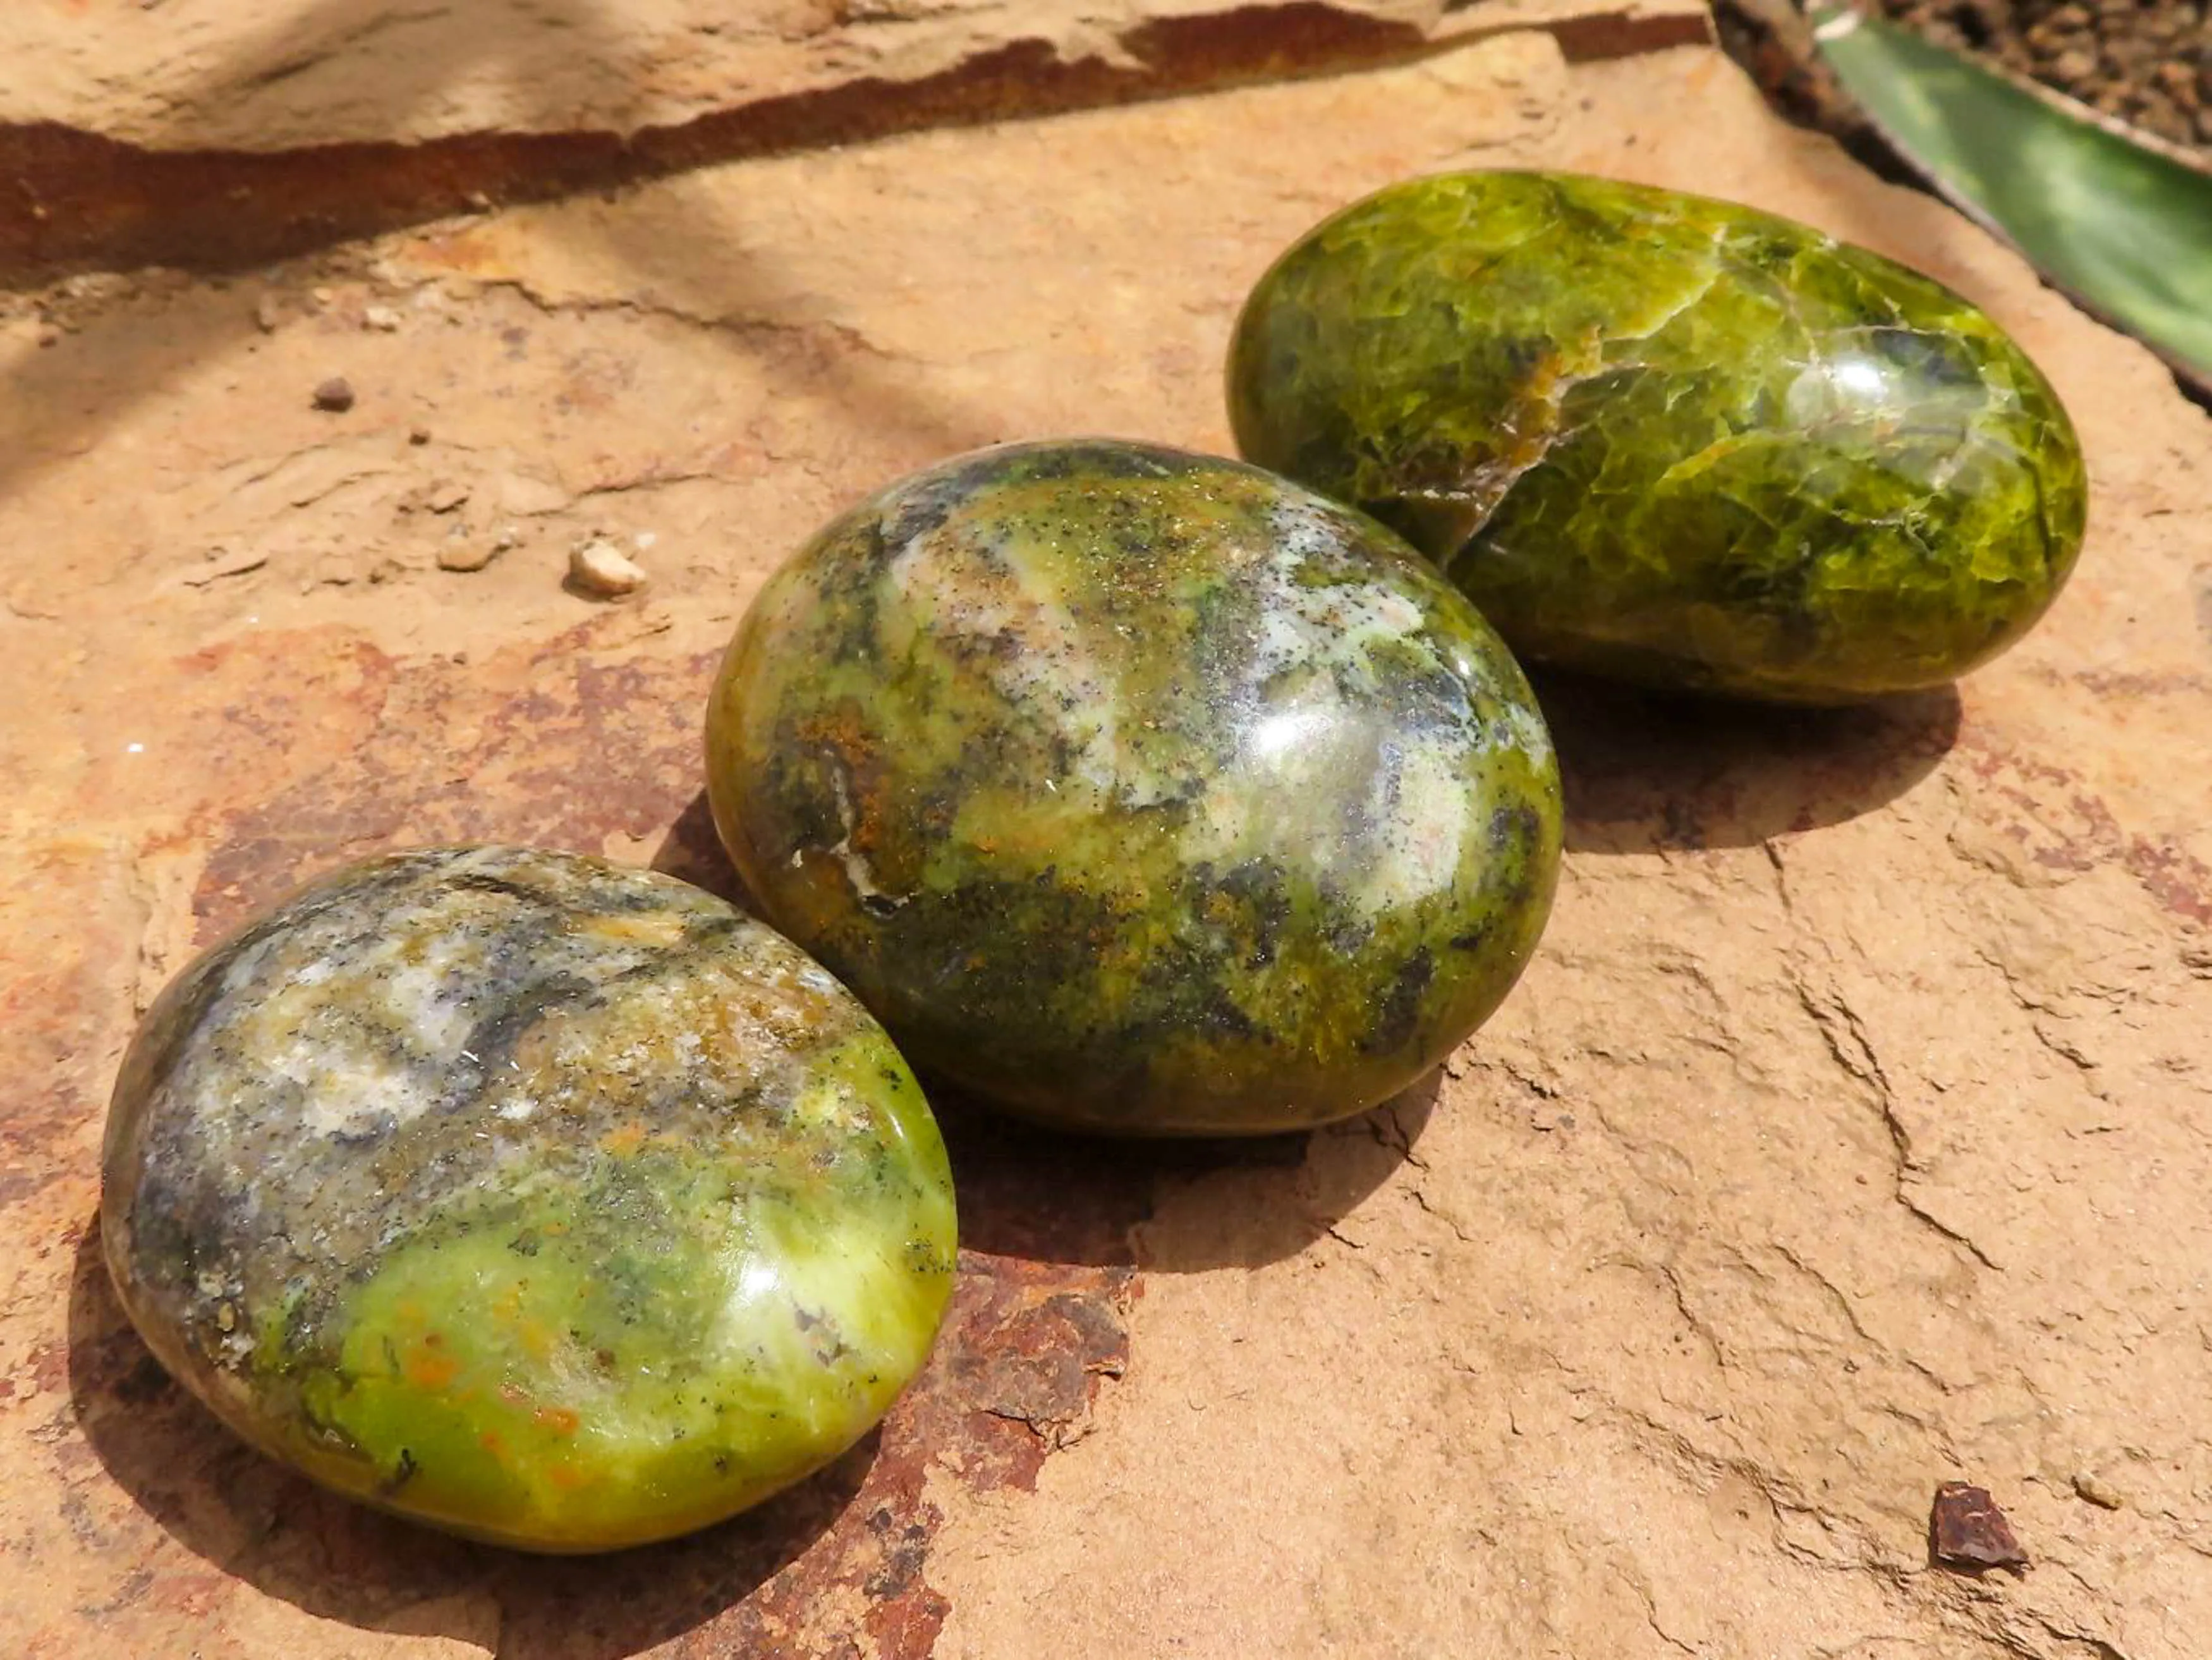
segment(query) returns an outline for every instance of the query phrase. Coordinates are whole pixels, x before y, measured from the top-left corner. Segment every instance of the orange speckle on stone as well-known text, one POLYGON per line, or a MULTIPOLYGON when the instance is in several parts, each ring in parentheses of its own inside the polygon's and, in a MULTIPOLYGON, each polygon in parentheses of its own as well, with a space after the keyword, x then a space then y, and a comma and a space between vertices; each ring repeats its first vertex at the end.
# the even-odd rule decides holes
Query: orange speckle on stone
POLYGON ((498 268, 500 261, 497 251, 480 234, 465 230, 424 243, 422 252, 426 263, 436 264, 457 273, 471 273, 498 268))
POLYGON ((479 1437, 481 1444, 499 1462, 502 1463, 507 1462, 508 1453, 503 1438, 495 1431, 486 1431, 479 1437))
POLYGON ((842 763, 848 785, 848 846, 851 851, 880 866, 891 850, 885 846, 885 836, 896 818, 896 804, 887 798, 887 770, 876 753, 876 737, 858 705, 848 700, 800 722, 799 732, 803 740, 828 747, 842 763))
POLYGON ((553 1464, 546 1468, 547 1479, 556 1487, 566 1490, 573 1491, 586 1485, 591 1478, 568 1464, 553 1464))
POLYGON ((573 1434, 580 1426, 580 1417, 574 1409, 554 1406, 541 1406, 533 1412, 536 1420, 556 1434, 563 1436, 573 1434))
POLYGON ((418 1351, 409 1357, 405 1369, 409 1382, 426 1389, 442 1389, 451 1383, 460 1370, 459 1363, 450 1356, 434 1353, 418 1351))
POLYGON ((603 1149, 617 1157, 625 1157, 636 1152, 647 1140, 647 1130, 641 1122, 632 1122, 618 1128, 601 1138, 600 1144, 603 1149))

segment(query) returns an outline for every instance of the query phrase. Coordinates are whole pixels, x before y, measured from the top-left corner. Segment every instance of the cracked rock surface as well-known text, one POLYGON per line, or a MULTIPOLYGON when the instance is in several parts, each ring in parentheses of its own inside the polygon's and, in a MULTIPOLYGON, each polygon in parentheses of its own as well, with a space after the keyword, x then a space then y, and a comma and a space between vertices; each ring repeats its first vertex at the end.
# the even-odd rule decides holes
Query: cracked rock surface
POLYGON ((2203 1034, 2212 1023, 2212 429, 2146 353, 2078 315, 1963 220, 1773 121, 1732 66, 1701 47, 1571 65, 1553 35, 1522 32, 1378 70, 701 168, 626 193, 459 219, 222 279, 89 273, 0 303, 0 772, 13 780, 0 926, 0 1650, 11 1654, 414 1657, 1445 1654, 1489 1632, 1527 1656, 2194 1660, 2212 1623, 2212 1461, 2203 1435, 2212 1113, 2203 1034), (1566 773, 1568 854, 1551 931, 1506 1007, 1426 1083, 1360 1121, 1240 1149, 1096 1147, 943 1111, 962 1197, 962 1273, 936 1358, 871 1441, 786 1499, 693 1541, 556 1569, 437 1539, 319 1494, 228 1438, 161 1377, 105 1289, 94 1218, 99 1126, 121 1047, 152 993, 194 948, 317 869, 407 842, 527 839, 729 885, 700 800, 699 717, 719 650, 769 570, 837 508, 947 453, 995 439, 1090 431, 1224 449, 1219 367, 1237 305, 1277 251, 1330 210, 1410 171, 1489 162, 1595 171, 1736 198, 1866 244, 1956 286, 2022 343, 2076 417, 2093 478, 2089 535, 2074 581, 2037 632, 1960 690, 1833 715, 1687 707, 1560 679, 1538 684, 1566 773), (1948 1479, 1988 1488, 2034 1565, 2017 1583, 1928 1566, 1929 1494, 1948 1479), (568 550, 597 537, 652 569, 653 586, 617 608, 563 590, 568 550), (343 413, 308 405, 334 375, 357 394, 343 413), (456 570, 441 552, 497 543, 497 560, 456 570))
POLYGON ((283 257, 454 211, 619 185, 704 164, 988 119, 1108 105, 1233 84, 1415 60, 1461 42, 1522 28, 1548 30, 1573 58, 1590 58, 1708 40, 1702 0, 781 0, 737 8, 712 0, 148 0, 162 19, 73 5, 19 8, 0 17, 0 167, 21 210, 0 217, 0 273, 66 271, 163 260, 235 265, 283 257))
POLYGON ((18 7, 0 21, 0 58, 9 68, 0 124, 47 123, 153 149, 236 149, 262 152, 339 143, 419 143, 471 133, 638 132, 770 100, 800 99, 863 82, 894 88, 1003 61, 1021 64, 1031 84, 1074 65, 1176 79, 1179 64, 1221 58, 1264 70, 1316 54, 1374 58, 1514 28, 1557 28, 1589 52, 1703 35, 1702 8, 1693 0, 764 0, 737 8, 718 0, 155 0, 161 20, 66 5, 18 7))

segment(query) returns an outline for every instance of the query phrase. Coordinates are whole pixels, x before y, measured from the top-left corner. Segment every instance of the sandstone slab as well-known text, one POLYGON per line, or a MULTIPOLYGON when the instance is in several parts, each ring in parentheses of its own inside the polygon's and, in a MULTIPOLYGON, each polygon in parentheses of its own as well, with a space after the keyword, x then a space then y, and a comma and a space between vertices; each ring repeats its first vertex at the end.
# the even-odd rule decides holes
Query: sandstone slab
POLYGON ((2194 1658, 2212 1621, 2212 1461, 2201 1431, 2212 1148, 2212 432, 2148 355, 2081 317, 1958 216, 1772 121, 1733 67, 1705 50, 1571 65, 1549 36, 1517 33, 1393 69, 712 167, 625 194, 468 219, 218 283, 164 275, 78 280, 0 320, 2 769, 13 780, 0 999, 9 1098, 0 1119, 0 1536, 17 1590, 0 1612, 12 1654, 618 1655, 1454 1652, 1469 1631, 1512 1632, 1528 1654, 2194 1658), (142 1000, 200 943, 318 868, 409 842, 526 839, 727 881, 700 804, 698 721, 717 652, 770 569, 830 515, 897 475, 990 439, 1097 430, 1225 449, 1219 368, 1237 301, 1279 251, 1329 210, 1407 173, 1492 161, 1595 172, 1741 199, 1902 258, 1965 293, 2024 345, 2076 417, 2092 481, 2089 533, 2074 580, 2039 629, 1957 692, 1849 714, 1711 715, 1559 680, 1539 686, 1565 770, 1568 848, 1554 922, 1516 995, 1425 1090, 1285 1146, 1139 1157, 991 1130, 942 1103, 967 1227, 940 1352, 873 1441, 815 1481, 703 1540, 559 1573, 352 1511, 233 1444, 167 1384, 102 1292, 94 1213, 100 1106, 142 1000), (2037 1566, 2017 1584, 1928 1571, 1928 1494, 1954 1478, 1989 1490, 2037 1566), (654 585, 623 607, 594 609, 562 587, 568 548, 592 534, 642 552, 654 585), (441 546, 514 525, 519 542, 478 572, 441 569, 441 546), (335 374, 359 393, 343 416, 307 402, 335 374), (2084 1468, 2129 1497, 2117 1511, 2077 1496, 2084 1468), (470 489, 449 514, 417 505, 441 482, 470 489))

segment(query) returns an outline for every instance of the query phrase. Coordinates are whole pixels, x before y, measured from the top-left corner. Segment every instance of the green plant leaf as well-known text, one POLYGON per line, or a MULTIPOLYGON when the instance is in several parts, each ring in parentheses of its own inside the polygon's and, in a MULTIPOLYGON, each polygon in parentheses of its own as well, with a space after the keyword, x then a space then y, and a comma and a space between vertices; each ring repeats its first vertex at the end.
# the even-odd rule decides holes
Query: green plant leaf
POLYGON ((2212 392, 2212 173, 2112 131, 2100 117, 2053 94, 2046 96, 1887 22, 1836 6, 1821 6, 1811 14, 1817 41, 1827 63, 1882 136, 1959 208, 2016 246, 2055 287, 2148 344, 2196 386, 2212 392))

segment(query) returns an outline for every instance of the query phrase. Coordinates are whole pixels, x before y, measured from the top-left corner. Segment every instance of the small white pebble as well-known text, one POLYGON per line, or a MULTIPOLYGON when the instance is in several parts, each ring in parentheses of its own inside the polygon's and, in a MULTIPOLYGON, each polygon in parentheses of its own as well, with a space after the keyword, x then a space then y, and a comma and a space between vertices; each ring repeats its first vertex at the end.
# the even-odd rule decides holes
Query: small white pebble
POLYGON ((593 538, 574 549, 570 556, 570 580, 580 590, 593 595, 611 598, 626 595, 642 587, 648 578, 646 571, 606 540, 593 538))
POLYGON ((370 330, 389 332, 398 331, 401 323, 400 314, 392 307, 378 305, 371 305, 365 307, 362 315, 363 326, 370 330))

